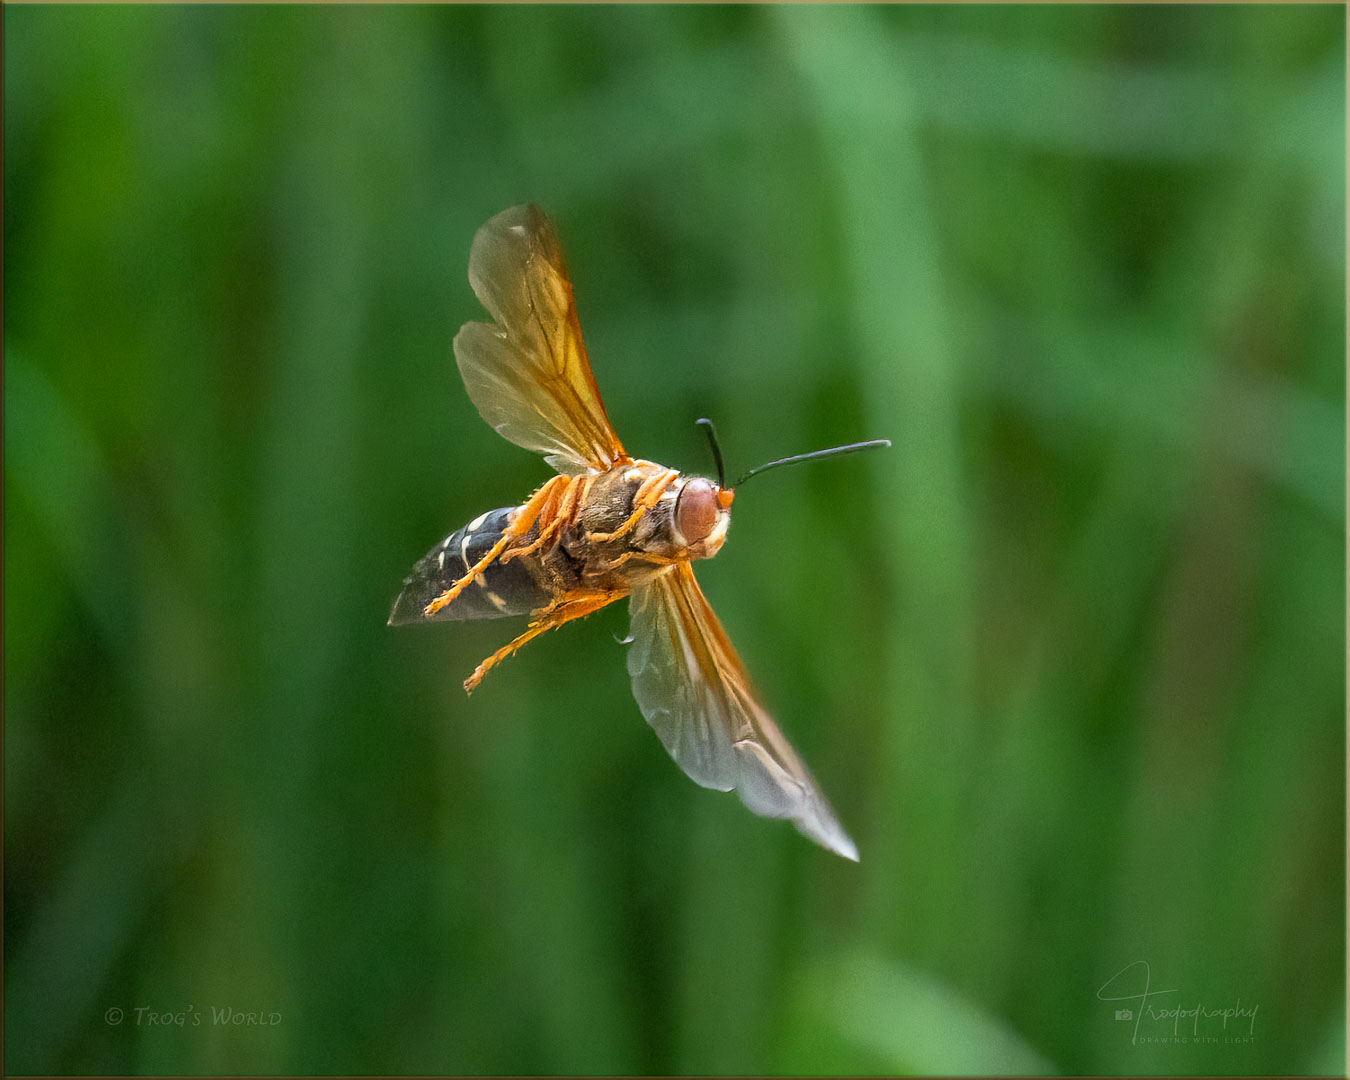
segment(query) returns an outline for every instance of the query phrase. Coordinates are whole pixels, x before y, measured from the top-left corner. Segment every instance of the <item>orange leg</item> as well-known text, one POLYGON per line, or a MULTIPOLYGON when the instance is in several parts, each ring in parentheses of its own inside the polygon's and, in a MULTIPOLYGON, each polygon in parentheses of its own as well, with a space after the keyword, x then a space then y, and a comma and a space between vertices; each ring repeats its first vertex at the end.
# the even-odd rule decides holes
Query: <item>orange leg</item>
POLYGON ((658 566, 673 565, 686 560, 674 557, 665 556, 641 551, 634 550, 626 552, 615 559, 605 564, 603 568, 606 572, 611 571, 633 558, 639 558, 646 562, 650 562, 658 566))
POLYGON ((484 660, 464 683, 465 693, 471 693, 491 668, 541 633, 558 627, 569 621, 586 616, 627 595, 624 591, 587 592, 580 591, 565 595, 538 612, 526 631, 484 660))
POLYGON ((526 547, 505 552, 501 557, 501 562, 505 563, 513 559, 533 553, 554 537, 563 525, 571 522, 579 507, 583 497, 583 489, 589 487, 589 476, 582 482, 570 482, 557 507, 546 507, 539 518, 547 522, 536 539, 526 547))
POLYGON ((498 557, 511 541, 527 533, 548 507, 559 499, 559 487, 569 484, 569 477, 555 476, 541 486, 520 510, 516 518, 503 532, 500 538, 482 558, 448 589, 429 602, 423 610, 424 617, 430 618, 454 600, 471 581, 498 557))
POLYGON ((605 534, 592 533, 587 535, 589 540, 600 543, 606 543, 622 537, 634 528, 643 515, 655 506, 666 486, 680 474, 674 470, 668 470, 649 479, 640 486, 634 497, 634 509, 630 517, 613 532, 605 534))

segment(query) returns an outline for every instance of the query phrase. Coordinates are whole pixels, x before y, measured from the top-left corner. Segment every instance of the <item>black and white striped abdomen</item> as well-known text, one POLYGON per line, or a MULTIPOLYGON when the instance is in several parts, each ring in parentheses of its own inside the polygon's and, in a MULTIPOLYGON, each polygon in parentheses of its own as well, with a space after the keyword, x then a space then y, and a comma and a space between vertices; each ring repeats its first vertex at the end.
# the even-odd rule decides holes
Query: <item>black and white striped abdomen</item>
MULTIPOLYGON (((481 515, 440 542, 415 564, 394 606, 388 624, 394 625, 427 620, 422 611, 429 602, 447 590, 496 544, 518 507, 505 507, 481 515)), ((431 617, 431 621, 458 621, 526 614, 549 603, 551 597, 540 585, 527 565, 527 558, 504 563, 494 561, 448 605, 431 617)))

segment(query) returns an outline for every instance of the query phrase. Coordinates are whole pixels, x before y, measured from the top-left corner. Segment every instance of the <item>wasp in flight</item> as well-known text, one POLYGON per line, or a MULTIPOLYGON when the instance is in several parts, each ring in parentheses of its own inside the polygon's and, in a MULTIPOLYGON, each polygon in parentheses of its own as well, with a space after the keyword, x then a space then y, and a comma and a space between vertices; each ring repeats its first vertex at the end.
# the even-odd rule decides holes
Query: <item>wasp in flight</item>
MULTIPOLYGON (((470 693, 492 667, 536 636, 629 596, 631 624, 627 665, 638 706, 676 762, 698 785, 737 792, 754 814, 790 819, 805 836, 856 862, 857 848, 841 827, 815 781, 761 704, 730 641, 695 580, 691 562, 715 556, 725 541, 735 488, 724 483, 720 450, 710 421, 706 426, 718 468, 718 480, 691 476, 627 454, 607 418, 583 345, 570 284, 553 224, 537 206, 506 209, 479 228, 471 247, 468 276, 474 292, 495 321, 466 323, 454 338, 454 352, 468 395, 484 419, 505 439, 542 455, 557 472, 522 504, 481 514, 434 546, 414 567, 393 607, 389 624, 530 615, 527 629, 482 662, 463 685, 470 693)), ((770 462, 737 481, 771 467, 890 443, 876 440, 770 462)))

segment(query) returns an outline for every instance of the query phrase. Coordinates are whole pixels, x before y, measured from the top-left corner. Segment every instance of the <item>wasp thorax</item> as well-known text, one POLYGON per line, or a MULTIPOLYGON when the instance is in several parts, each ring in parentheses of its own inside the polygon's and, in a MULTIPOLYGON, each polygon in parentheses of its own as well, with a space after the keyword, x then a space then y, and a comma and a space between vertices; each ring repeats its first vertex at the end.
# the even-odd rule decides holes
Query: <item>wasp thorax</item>
POLYGON ((675 514, 675 527, 686 542, 691 545, 699 544, 710 536, 718 524, 719 516, 729 508, 733 494, 732 490, 719 488, 710 481, 702 478, 694 478, 685 483, 678 498, 675 514))

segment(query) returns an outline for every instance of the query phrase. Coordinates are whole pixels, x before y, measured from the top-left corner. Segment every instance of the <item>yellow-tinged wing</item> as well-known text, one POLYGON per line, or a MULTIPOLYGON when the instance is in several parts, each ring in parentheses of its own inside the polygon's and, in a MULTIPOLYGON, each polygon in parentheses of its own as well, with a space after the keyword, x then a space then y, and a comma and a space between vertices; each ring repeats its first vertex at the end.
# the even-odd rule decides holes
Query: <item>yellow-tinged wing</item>
POLYGON ((454 353, 468 394, 485 421, 509 441, 539 453, 560 473, 577 474, 589 468, 605 469, 626 456, 608 420, 588 362, 577 319, 571 286, 553 224, 536 205, 508 208, 478 229, 471 248, 468 276, 474 292, 496 322, 467 322, 454 339, 454 353))
POLYGON ((746 806, 758 815, 790 819, 803 834, 841 856, 857 861, 857 848, 843 830, 808 770, 759 702, 741 662, 696 581, 689 563, 680 563, 633 592, 630 604, 632 622, 628 668, 639 707, 674 759, 691 778, 704 787, 737 791, 746 806))

